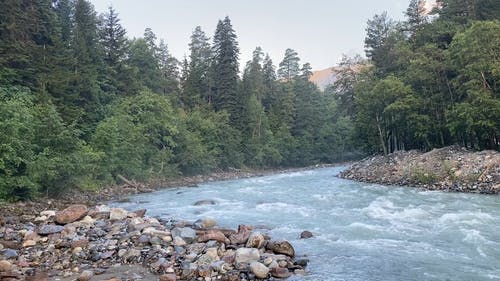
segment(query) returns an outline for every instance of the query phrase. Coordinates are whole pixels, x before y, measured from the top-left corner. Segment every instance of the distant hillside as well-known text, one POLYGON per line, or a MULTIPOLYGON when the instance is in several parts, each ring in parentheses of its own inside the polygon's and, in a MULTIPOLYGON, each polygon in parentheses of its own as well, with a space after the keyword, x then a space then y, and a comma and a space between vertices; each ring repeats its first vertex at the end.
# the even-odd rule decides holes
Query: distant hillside
POLYGON ((314 71, 312 76, 310 77, 310 81, 314 83, 322 90, 324 90, 328 85, 332 84, 336 81, 337 73, 336 68, 332 67, 331 68, 323 69, 325 70, 314 71))

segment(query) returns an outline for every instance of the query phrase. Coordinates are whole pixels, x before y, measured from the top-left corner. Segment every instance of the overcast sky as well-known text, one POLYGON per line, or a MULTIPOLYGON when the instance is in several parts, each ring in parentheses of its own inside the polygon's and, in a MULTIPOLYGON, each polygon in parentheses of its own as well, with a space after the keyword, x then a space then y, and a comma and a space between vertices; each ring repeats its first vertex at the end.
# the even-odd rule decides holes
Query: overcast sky
POLYGON ((287 47, 297 50, 302 63, 310 62, 315 71, 336 65, 343 54, 351 55, 363 52, 363 42, 365 35, 366 21, 385 10, 393 19, 403 19, 403 12, 408 6, 409 0, 243 0, 91 0, 97 12, 103 13, 111 4, 118 13, 123 26, 127 29, 129 37, 140 37, 146 27, 150 27, 158 38, 164 38, 171 53, 179 59, 189 54, 188 45, 190 35, 196 26, 200 26, 212 38, 218 20, 229 16, 237 35, 240 48, 240 59, 242 64, 249 60, 256 46, 261 46, 264 51, 269 53, 275 65, 279 64, 287 47))

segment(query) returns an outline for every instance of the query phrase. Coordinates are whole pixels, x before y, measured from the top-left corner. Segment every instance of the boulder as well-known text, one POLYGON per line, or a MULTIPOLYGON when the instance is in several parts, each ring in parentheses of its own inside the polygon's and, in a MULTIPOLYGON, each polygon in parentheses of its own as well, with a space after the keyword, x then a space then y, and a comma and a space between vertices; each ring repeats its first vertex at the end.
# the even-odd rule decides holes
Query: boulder
POLYGON ((235 255, 235 262, 238 263, 249 263, 253 261, 258 261, 260 258, 260 254, 258 249, 252 248, 240 248, 236 250, 235 255))
POLYGON ((312 232, 308 231, 303 231, 300 235, 300 239, 305 239, 312 238, 313 236, 312 232))
POLYGON ((87 215, 88 211, 87 207, 84 205, 71 205, 65 209, 56 213, 55 217, 55 221, 59 224, 66 224, 74 222, 82 218, 86 215, 87 215))
POLYGON ((217 252, 217 248, 208 248, 205 253, 201 256, 200 256, 196 262, 196 264, 201 265, 209 265, 216 261, 220 260, 220 259, 217 252))
POLYGON ((110 211, 109 219, 112 220, 122 220, 126 218, 127 218, 128 212, 128 211, 122 208, 112 208, 110 211))
POLYGON ((194 229, 187 227, 182 227, 180 228, 176 227, 171 230, 171 234, 175 241, 176 236, 181 238, 187 243, 192 243, 196 238, 196 232, 194 229))
POLYGON ((259 249, 263 247, 265 242, 265 238, 264 237, 261 233, 257 232, 252 232, 254 233, 251 233, 246 244, 246 247, 249 248, 257 248, 259 249))
POLYGON ((268 277, 269 269, 263 264, 259 262, 251 262, 250 265, 250 269, 253 274, 255 274, 256 277, 260 279, 264 279, 268 277))
POLYGON ((269 242, 266 247, 267 249, 272 251, 275 253, 282 254, 286 255, 290 257, 294 257, 295 253, 293 246, 288 242, 286 241, 280 241, 276 242, 269 242))

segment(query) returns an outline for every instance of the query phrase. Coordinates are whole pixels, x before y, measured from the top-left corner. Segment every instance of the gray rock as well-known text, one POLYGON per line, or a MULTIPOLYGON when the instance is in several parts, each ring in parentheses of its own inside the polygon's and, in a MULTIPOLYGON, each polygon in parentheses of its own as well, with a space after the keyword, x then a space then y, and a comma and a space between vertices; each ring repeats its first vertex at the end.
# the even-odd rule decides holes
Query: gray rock
POLYGON ((171 234, 175 242, 175 238, 178 237, 182 238, 185 242, 190 243, 192 243, 196 238, 196 231, 193 229, 188 227, 184 227, 180 228, 176 227, 177 228, 172 229, 171 234))
POLYGON ((63 226, 57 225, 43 225, 39 227, 37 233, 40 235, 47 235, 56 233, 60 233, 64 228, 63 226))
POLYGON ((268 277, 269 270, 266 266, 259 262, 251 262, 250 265, 250 269, 252 272, 257 278, 264 279, 268 277))
POLYGON ((18 256, 18 254, 16 250, 10 249, 4 249, 2 253, 2 257, 5 259, 17 258, 18 256))
POLYGON ((253 261, 258 261, 260 258, 260 254, 258 249, 252 248, 240 248, 236 250, 235 257, 235 262, 238 263, 249 263, 253 261))

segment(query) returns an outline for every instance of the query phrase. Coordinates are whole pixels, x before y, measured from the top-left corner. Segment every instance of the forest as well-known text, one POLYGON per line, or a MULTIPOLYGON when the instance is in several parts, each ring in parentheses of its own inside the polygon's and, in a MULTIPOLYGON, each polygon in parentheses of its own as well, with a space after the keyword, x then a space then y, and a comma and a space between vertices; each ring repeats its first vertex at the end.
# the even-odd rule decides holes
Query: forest
POLYGON ((500 2, 493 0, 441 0, 431 14, 424 13, 421 1, 411 0, 404 21, 394 21, 385 13, 375 15, 366 23, 365 56, 344 57, 339 65, 336 82, 323 91, 308 80, 313 73, 309 62, 302 63, 297 52, 291 48, 284 50, 284 58, 276 65, 261 47, 256 47, 251 60, 240 68, 238 39, 229 17, 219 20, 214 34, 209 35, 198 25, 190 35, 189 56, 175 59, 169 52, 167 43, 147 27, 141 38, 129 38, 117 12, 111 6, 106 13, 98 14, 88 0, 4 0, 0 8, 0 199, 15 200, 58 194, 72 188, 91 190, 118 182, 120 177, 142 181, 234 169, 303 166, 346 161, 367 155, 413 149, 425 150, 455 144, 474 149, 500 149, 500 2))

